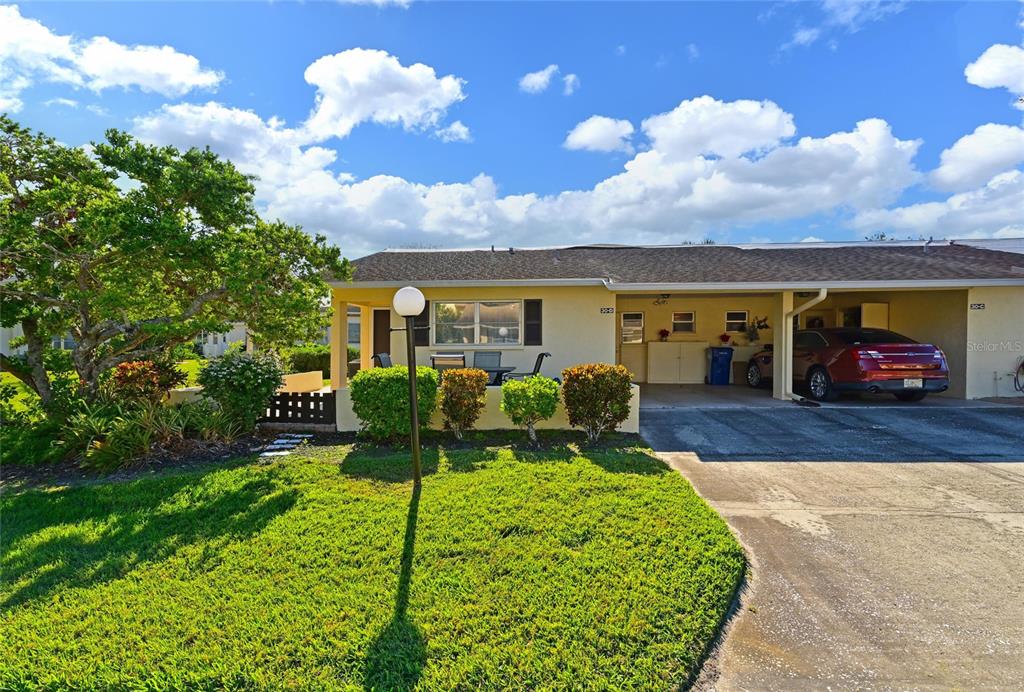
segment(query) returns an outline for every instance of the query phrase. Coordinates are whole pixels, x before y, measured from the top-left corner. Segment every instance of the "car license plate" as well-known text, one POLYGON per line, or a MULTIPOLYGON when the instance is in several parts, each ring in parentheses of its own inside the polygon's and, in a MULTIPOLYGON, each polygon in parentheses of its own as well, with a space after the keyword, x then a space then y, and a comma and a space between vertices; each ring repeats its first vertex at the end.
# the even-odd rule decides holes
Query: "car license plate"
POLYGON ((904 388, 923 388, 923 378, 905 378, 903 381, 904 388))

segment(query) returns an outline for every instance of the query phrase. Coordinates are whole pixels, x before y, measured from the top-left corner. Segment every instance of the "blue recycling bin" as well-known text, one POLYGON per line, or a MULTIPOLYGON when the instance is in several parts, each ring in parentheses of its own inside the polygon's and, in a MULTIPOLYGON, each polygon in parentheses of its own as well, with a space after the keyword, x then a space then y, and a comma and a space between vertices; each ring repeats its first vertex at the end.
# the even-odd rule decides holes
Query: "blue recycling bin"
POLYGON ((730 381, 731 365, 733 350, 731 347, 712 347, 708 349, 709 366, 708 367, 708 384, 713 385, 728 385, 730 381))

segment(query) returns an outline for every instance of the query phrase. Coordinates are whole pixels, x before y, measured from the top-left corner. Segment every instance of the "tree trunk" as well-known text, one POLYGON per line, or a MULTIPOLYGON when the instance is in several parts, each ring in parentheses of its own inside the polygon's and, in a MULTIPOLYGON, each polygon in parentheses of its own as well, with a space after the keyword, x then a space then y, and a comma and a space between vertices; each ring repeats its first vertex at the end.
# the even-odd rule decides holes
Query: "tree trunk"
POLYGON ((26 319, 21 322, 26 345, 28 369, 32 382, 32 387, 38 394, 44 408, 49 408, 53 401, 53 394, 49 377, 45 367, 43 356, 45 349, 45 345, 38 331, 38 325, 35 319, 26 319))

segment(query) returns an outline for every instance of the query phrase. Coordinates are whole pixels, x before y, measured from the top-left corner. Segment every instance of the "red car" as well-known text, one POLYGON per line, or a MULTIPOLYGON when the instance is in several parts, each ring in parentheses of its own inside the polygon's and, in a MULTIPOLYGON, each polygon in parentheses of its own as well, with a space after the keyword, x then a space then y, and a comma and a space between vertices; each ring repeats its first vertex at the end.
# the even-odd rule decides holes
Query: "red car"
MULTIPOLYGON (((918 343, 909 338, 887 330, 863 328, 832 328, 795 331, 794 340, 793 367, 794 384, 803 384, 813 399, 821 401, 834 400, 841 391, 892 392, 900 401, 920 401, 930 392, 942 392, 949 388, 949 376, 946 358, 942 350, 932 345, 918 343)), ((772 351, 768 349, 755 354, 748 365, 747 382, 751 387, 759 387, 772 377, 772 351)))

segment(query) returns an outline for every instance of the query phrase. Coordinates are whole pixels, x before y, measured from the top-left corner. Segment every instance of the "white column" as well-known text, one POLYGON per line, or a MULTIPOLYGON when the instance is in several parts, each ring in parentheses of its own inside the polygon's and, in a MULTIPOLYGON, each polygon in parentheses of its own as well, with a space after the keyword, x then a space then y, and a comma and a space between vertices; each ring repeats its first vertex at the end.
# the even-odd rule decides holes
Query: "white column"
POLYGON ((793 310, 794 296, 793 291, 784 291, 775 295, 773 314, 773 398, 787 400, 792 389, 792 365, 793 349, 792 328, 793 322, 792 317, 787 317, 787 313, 793 310))
POLYGON ((337 290, 332 290, 332 309, 330 346, 331 352, 331 387, 333 391, 347 387, 347 302, 340 300, 337 290))

